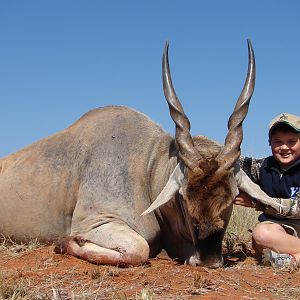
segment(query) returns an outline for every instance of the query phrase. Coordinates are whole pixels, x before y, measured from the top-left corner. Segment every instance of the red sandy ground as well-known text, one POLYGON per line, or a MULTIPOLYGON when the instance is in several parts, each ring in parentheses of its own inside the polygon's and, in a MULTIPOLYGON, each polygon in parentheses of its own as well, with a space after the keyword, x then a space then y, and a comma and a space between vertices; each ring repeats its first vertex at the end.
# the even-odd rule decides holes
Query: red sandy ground
POLYGON ((58 255, 53 252, 53 246, 45 246, 31 251, 27 250, 15 253, 6 251, 0 251, 0 299, 7 297, 9 289, 20 289, 24 295, 28 295, 29 299, 56 299, 69 299, 201 299, 300 299, 300 274, 298 270, 291 272, 274 269, 270 267, 260 267, 253 257, 247 257, 241 253, 225 260, 225 267, 220 269, 211 269, 178 264, 163 254, 154 259, 150 259, 146 265, 132 268, 120 268, 108 266, 97 266, 67 255, 58 255))

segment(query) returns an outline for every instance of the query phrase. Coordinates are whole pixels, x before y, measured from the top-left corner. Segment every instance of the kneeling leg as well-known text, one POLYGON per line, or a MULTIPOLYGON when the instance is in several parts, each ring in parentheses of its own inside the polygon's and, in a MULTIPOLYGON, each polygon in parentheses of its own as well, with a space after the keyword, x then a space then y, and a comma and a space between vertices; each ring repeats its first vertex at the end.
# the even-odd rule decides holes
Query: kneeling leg
POLYGON ((124 223, 114 222, 110 222, 93 229, 86 233, 80 235, 67 237, 58 242, 54 250, 57 253, 64 253, 72 255, 96 264, 105 264, 123 266, 134 266, 142 264, 146 262, 149 256, 149 246, 146 240, 124 223))

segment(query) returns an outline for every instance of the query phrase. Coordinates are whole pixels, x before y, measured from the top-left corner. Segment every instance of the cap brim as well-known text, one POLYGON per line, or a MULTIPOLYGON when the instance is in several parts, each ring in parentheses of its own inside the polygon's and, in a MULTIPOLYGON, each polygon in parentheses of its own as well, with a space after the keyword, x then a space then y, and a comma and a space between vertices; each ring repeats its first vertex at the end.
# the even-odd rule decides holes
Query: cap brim
POLYGON ((300 132, 300 129, 296 127, 292 124, 286 121, 282 120, 275 122, 271 127, 269 130, 270 133, 274 128, 275 127, 278 125, 284 123, 282 124, 286 124, 288 125, 293 129, 298 132, 300 132))

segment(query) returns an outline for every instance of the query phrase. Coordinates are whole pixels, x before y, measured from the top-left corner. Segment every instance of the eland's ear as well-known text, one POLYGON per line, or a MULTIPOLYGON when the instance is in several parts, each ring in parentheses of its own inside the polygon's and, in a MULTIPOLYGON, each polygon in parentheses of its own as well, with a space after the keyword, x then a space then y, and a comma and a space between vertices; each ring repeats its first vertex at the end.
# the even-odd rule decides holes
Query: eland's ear
POLYGON ((285 209, 285 206, 279 203, 274 200, 276 198, 273 198, 267 195, 260 187, 260 186, 253 182, 242 169, 237 166, 234 171, 235 180, 236 180, 239 191, 242 191, 246 193, 257 201, 263 204, 271 207, 278 211, 281 209, 285 209))
POLYGON ((182 166, 178 163, 172 174, 171 174, 167 183, 163 189, 155 200, 150 206, 150 207, 141 214, 141 216, 145 215, 155 210, 168 202, 174 197, 176 192, 178 192, 181 187, 184 176, 183 169, 182 171, 182 166))

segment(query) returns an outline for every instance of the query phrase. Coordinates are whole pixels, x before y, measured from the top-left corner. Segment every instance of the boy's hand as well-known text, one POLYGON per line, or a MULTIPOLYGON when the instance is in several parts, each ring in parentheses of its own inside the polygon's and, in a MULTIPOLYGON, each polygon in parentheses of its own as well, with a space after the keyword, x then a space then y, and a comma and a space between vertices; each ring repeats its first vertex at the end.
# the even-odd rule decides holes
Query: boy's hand
POLYGON ((239 205, 246 207, 255 207, 255 205, 252 200, 252 199, 249 195, 244 192, 240 191, 239 195, 235 197, 234 204, 239 205))

